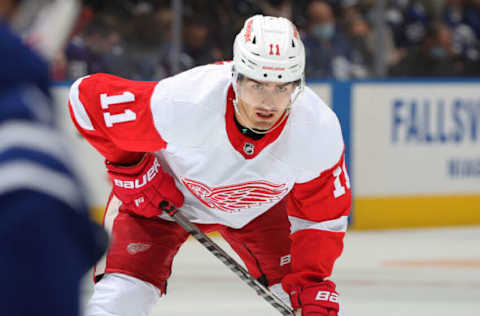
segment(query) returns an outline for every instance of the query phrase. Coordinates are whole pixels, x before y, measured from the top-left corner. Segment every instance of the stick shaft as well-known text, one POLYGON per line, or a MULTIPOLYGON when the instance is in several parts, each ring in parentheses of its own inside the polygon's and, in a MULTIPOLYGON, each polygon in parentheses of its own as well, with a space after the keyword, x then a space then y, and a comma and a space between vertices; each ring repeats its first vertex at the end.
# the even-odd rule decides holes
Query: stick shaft
POLYGON ((279 311, 282 315, 289 316, 294 315, 292 309, 267 288, 257 280, 251 276, 249 272, 238 263, 218 245, 213 241, 194 224, 189 221, 185 216, 176 210, 172 211, 168 209, 167 213, 184 229, 188 232, 206 248, 210 252, 221 261, 233 272, 248 285, 252 288, 272 306, 279 311))

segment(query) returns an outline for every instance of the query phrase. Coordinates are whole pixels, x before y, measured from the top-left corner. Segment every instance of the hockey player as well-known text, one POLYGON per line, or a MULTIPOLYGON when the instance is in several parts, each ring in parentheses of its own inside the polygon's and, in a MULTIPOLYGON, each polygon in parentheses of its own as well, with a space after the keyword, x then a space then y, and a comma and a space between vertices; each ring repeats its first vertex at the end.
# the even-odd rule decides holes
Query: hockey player
POLYGON ((159 209, 160 202, 166 200, 206 232, 217 230, 243 260, 250 273, 277 294, 303 316, 339 316, 340 305, 335 283, 329 279, 335 260, 341 255, 351 201, 350 185, 344 159, 344 145, 338 118, 304 82, 305 54, 303 45, 295 26, 286 19, 256 15, 249 18, 234 41, 234 61, 197 67, 159 82, 131 81, 107 74, 95 74, 78 79, 71 87, 69 103, 73 121, 80 132, 106 159, 106 168, 113 184, 113 191, 107 206, 104 225, 113 236, 113 242, 106 256, 96 266, 95 278, 97 282, 86 312, 87 316, 114 315, 146 315, 160 296, 165 293, 173 258, 188 234, 159 209))
MULTIPOLYGON (((100 226, 90 221, 81 187, 71 169, 70 159, 62 142, 62 138, 54 123, 53 106, 50 99, 48 63, 23 43, 7 24, 23 5, 36 5, 43 1, 29 2, 13 1, 2 1, 0 8, 0 194, 1 217, 0 226, 0 310, 2 315, 18 316, 46 315, 71 316, 79 315, 80 281, 82 277, 106 251, 108 235, 100 226)), ((61 0, 63 9, 63 5, 71 1, 61 0)), ((65 12, 55 10, 55 14, 65 12)))

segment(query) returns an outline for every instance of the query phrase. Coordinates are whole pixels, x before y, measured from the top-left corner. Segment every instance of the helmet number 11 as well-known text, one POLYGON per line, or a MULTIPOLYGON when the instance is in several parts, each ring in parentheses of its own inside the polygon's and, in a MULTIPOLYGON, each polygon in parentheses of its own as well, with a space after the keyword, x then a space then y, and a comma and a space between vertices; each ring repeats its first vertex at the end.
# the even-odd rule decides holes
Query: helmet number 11
POLYGON ((274 55, 274 47, 275 49, 275 54, 276 56, 280 56, 280 53, 279 44, 271 44, 269 45, 270 49, 269 55, 274 55))

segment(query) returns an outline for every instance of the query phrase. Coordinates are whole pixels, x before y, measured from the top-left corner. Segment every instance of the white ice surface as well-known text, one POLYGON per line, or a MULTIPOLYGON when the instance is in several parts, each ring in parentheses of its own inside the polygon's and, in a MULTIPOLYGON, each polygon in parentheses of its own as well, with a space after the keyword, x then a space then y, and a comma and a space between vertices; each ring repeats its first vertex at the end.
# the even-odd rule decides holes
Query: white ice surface
MULTIPOLYGON (((360 232, 356 231, 348 232, 345 241, 345 248, 342 256, 337 262, 333 276, 341 295, 346 316, 480 316, 480 227, 460 227, 456 228, 360 232)), ((169 281, 168 294, 160 300, 150 316, 184 315, 207 316, 226 315, 231 316, 280 315, 235 275, 196 241, 190 238, 181 249, 174 262, 173 274, 169 281)), ((84 303, 91 294, 92 285, 89 275, 84 284, 84 303)), ((230 252, 228 245, 221 238, 214 238, 220 245, 230 252)))

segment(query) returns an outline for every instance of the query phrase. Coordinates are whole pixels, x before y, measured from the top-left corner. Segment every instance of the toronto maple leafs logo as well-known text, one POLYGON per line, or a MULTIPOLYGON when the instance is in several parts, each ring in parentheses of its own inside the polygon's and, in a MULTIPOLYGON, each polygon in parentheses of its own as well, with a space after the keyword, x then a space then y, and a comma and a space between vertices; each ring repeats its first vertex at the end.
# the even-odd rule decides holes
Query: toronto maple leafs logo
POLYGON ((210 208, 213 208, 230 213, 238 212, 244 209, 261 206, 262 204, 271 203, 280 200, 288 190, 287 184, 276 184, 265 181, 254 181, 220 187, 212 188, 205 184, 191 179, 182 178, 183 183, 193 195, 197 197, 203 204, 210 208))

